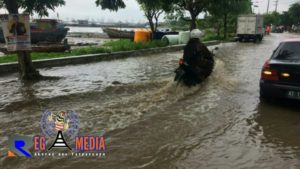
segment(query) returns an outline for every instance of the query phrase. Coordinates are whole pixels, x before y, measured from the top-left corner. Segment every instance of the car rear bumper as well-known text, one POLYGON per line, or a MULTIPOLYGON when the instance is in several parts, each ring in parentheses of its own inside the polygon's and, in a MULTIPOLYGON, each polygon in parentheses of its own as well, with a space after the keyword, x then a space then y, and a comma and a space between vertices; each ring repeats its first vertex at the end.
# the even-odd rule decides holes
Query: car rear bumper
POLYGON ((289 97, 288 92, 293 91, 300 91, 300 86, 294 86, 290 85, 280 84, 269 82, 262 80, 260 82, 260 95, 263 97, 268 97, 283 98, 292 99, 296 99, 298 98, 293 98, 289 97))

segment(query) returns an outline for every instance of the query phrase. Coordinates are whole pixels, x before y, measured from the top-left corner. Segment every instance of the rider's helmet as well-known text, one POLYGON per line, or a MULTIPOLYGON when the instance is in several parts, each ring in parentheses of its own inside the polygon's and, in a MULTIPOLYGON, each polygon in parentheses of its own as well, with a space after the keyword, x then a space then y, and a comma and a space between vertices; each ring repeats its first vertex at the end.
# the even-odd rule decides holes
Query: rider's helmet
POLYGON ((198 29, 193 29, 190 33, 190 38, 193 39, 200 39, 203 35, 202 31, 201 31, 198 29))

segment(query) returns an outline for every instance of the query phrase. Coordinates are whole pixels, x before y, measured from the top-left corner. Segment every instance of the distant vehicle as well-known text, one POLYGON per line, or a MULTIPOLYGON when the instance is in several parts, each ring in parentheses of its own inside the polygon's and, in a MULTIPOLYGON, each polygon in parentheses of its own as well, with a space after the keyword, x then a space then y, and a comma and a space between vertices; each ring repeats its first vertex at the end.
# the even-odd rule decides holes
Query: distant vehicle
POLYGON ((283 26, 277 26, 274 31, 276 33, 283 33, 285 29, 285 27, 283 26))
POLYGON ((159 28, 158 27, 157 32, 172 32, 172 29, 170 28, 159 28))
POLYGON ((286 40, 280 43, 278 47, 274 52, 271 58, 267 60, 263 67, 261 76, 260 85, 260 94, 261 98, 269 99, 270 98, 281 98, 296 99, 300 100, 300 47, 299 49, 300 43, 300 39, 292 39, 290 40, 286 40))
POLYGON ((32 43, 46 42, 51 43, 61 43, 62 41, 66 36, 69 30, 69 28, 65 28, 65 23, 64 25, 61 21, 54 19, 36 19, 38 20, 33 20, 33 22, 31 24, 31 39, 32 43))
POLYGON ((264 19, 262 15, 242 15, 238 17, 237 33, 238 39, 240 42, 252 40, 255 42, 260 41, 263 39, 265 30, 264 29, 264 19))
MULTIPOLYGON (((52 19, 35 19, 37 20, 33 20, 31 24, 30 22, 31 28, 31 42, 35 44, 38 43, 61 43, 62 41, 66 36, 69 30, 69 28, 65 28, 65 25, 58 20, 52 19)), ((0 41, 1 43, 5 43, 5 39, 4 38, 2 28, 0 31, 0 41)))

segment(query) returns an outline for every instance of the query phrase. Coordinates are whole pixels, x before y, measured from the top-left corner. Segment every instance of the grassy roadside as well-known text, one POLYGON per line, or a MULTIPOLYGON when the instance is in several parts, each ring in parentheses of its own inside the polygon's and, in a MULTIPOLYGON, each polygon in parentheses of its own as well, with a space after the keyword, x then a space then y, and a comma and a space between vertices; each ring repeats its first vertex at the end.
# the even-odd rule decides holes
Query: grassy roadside
MULTIPOLYGON (((164 42, 159 40, 157 40, 145 43, 135 43, 130 40, 119 40, 117 41, 111 41, 106 43, 102 46, 87 47, 78 49, 75 49, 70 52, 54 53, 37 53, 33 52, 32 55, 32 60, 40 60, 58 58, 73 56, 77 56, 91 54, 111 53, 113 52, 128 51, 146 49, 162 47, 165 47, 169 45, 164 42)), ((0 64, 2 63, 6 63, 17 62, 17 55, 15 54, 9 54, 11 55, 6 55, 2 57, 0 57, 0 64)), ((202 40, 205 41, 217 40, 221 40, 219 37, 212 33, 209 33, 205 36, 204 36, 202 40)))
POLYGON ((209 41, 218 40, 224 42, 231 42, 235 41, 235 33, 228 33, 228 35, 227 39, 223 39, 225 38, 221 35, 222 36, 217 35, 217 33, 212 31, 206 30, 205 33, 204 38, 203 36, 202 41, 209 41))
MULTIPOLYGON (((90 54, 109 53, 123 51, 127 51, 145 49, 161 47, 164 47, 168 45, 161 41, 153 41, 146 43, 135 43, 129 40, 120 40, 118 41, 114 41, 108 42, 102 46, 94 47, 89 47, 77 49, 72 50, 71 52, 57 53, 37 53, 33 52, 32 55, 32 60, 39 60, 57 58, 72 56, 77 56, 90 54)), ((0 63, 5 63, 16 62, 17 60, 17 55, 15 54, 9 54, 11 55, 6 55, 2 57, 0 57, 0 63)))

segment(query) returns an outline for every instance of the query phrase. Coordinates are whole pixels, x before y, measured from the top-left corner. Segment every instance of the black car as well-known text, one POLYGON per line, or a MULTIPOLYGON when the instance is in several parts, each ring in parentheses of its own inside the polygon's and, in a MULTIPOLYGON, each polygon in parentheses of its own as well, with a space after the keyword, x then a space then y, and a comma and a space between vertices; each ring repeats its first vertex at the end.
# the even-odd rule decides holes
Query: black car
POLYGON ((293 39, 289 40, 286 40, 280 43, 278 47, 274 52, 271 58, 267 60, 263 67, 261 75, 260 86, 260 94, 261 98, 267 99, 274 98, 279 98, 296 99, 300 100, 300 39, 293 39))

